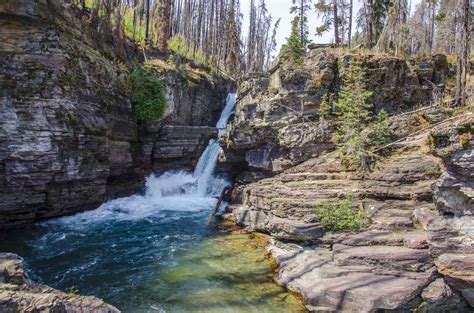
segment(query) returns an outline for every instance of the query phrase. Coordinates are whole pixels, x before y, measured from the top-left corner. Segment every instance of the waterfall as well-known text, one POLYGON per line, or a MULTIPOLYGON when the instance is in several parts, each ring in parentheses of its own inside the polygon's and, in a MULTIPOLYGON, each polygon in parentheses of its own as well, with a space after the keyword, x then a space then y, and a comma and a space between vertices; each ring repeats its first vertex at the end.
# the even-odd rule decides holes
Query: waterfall
MULTIPOLYGON (((221 189, 222 181, 214 177, 214 172, 217 162, 220 149, 219 143, 212 139, 211 139, 207 147, 197 163, 193 176, 197 179, 197 190, 199 194, 204 195, 217 192, 220 193, 225 185, 221 189)), ((221 136, 225 131, 226 126, 231 115, 233 114, 236 102, 236 93, 232 93, 227 96, 226 104, 216 125, 216 127, 219 131, 219 136, 221 136)))
MULTIPOLYGON (((146 178, 145 195, 134 195, 129 197, 112 200, 105 203, 98 209, 51 221, 51 223, 57 223, 74 225, 89 224, 95 221, 141 219, 152 215, 161 210, 182 211, 189 211, 209 209, 215 204, 216 198, 229 183, 225 178, 214 175, 220 149, 219 143, 214 139, 210 139, 209 143, 198 162, 193 173, 182 171, 171 171, 158 176, 153 174, 146 178)), ((221 136, 224 131, 228 121, 234 110, 236 102, 236 94, 228 94, 226 104, 216 125, 221 136)))

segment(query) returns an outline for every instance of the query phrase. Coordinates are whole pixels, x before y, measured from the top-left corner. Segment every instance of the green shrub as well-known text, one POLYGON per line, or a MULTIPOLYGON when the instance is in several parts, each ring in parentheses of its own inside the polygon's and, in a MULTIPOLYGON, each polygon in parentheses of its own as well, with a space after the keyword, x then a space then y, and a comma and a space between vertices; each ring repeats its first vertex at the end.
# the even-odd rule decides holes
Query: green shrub
POLYGON ((366 100, 373 94, 365 89, 365 78, 360 64, 355 61, 352 61, 348 72, 343 77, 343 83, 336 102, 335 101, 333 110, 337 120, 335 133, 333 139, 337 146, 337 155, 344 167, 348 169, 359 169, 365 171, 370 169, 375 156, 373 152, 374 148, 378 147, 388 142, 389 132, 387 115, 383 110, 374 115, 375 107, 366 100))
POLYGON ((135 68, 131 74, 132 95, 131 99, 133 107, 137 115, 139 121, 152 122, 162 118, 166 109, 166 100, 164 82, 154 76, 151 68, 139 65, 135 65, 135 68))
POLYGON ((349 195, 344 199, 336 201, 328 202, 317 207, 316 206, 315 212, 319 219, 321 224, 327 232, 334 232, 348 230, 357 230, 367 226, 367 220, 362 209, 357 209, 352 208, 353 195, 349 195))

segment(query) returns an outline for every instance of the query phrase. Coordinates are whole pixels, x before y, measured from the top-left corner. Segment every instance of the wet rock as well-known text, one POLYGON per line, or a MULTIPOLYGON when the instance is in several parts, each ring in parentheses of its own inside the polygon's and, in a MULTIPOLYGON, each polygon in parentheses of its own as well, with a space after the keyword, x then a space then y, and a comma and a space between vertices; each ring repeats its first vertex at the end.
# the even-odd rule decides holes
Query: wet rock
POLYGON ((213 127, 201 126, 187 126, 167 125, 161 131, 159 137, 154 146, 153 150, 154 168, 160 171, 164 171, 172 169, 193 169, 199 158, 199 157, 207 146, 210 139, 217 138, 217 129, 213 127))
POLYGON ((471 307, 474 308, 474 288, 470 288, 466 289, 462 289, 461 293, 462 295, 466 300, 471 307))
MULTIPOLYGON (((176 71, 157 73, 165 82, 167 89, 167 111, 164 119, 155 123, 141 123, 139 128, 129 97, 127 72, 122 66, 133 59, 136 51, 129 40, 117 41, 111 33, 82 22, 78 8, 63 1, 3 1, 0 5, 0 39, 1 67, 0 84, 0 228, 25 224, 37 220, 96 208, 107 198, 127 195, 138 191, 143 185, 144 177, 149 174, 154 166, 161 164, 162 159, 156 159, 153 154, 163 142, 159 142, 161 129, 168 124, 186 126, 214 126, 224 103, 225 97, 232 84, 211 75, 191 81, 176 71)), ((186 167, 192 166, 198 146, 184 142, 181 151, 186 167)), ((183 163, 169 165, 175 168, 183 163)))

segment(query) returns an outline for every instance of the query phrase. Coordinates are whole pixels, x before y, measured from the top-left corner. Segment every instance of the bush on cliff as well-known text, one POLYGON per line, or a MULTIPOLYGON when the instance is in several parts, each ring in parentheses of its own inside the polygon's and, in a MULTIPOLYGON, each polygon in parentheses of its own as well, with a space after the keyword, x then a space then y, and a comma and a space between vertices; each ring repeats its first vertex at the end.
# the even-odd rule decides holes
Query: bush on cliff
POLYGON ((136 113, 139 121, 151 122, 162 118, 166 108, 166 100, 164 82, 154 76, 151 68, 139 65, 135 65, 135 67, 131 74, 131 78, 132 94, 131 99, 134 110, 136 113))
POLYGON ((362 209, 357 209, 352 208, 353 196, 349 195, 341 200, 328 202, 317 207, 316 206, 315 212, 319 219, 321 224, 327 232, 334 232, 348 230, 357 230, 367 226, 367 220, 362 209))
POLYGON ((343 76, 341 89, 338 95, 338 100, 334 103, 333 112, 336 117, 336 130, 333 136, 333 139, 337 146, 337 155, 344 167, 348 169, 359 169, 365 171, 370 169, 375 156, 373 152, 374 148, 379 146, 388 142, 389 130, 388 128, 387 115, 383 110, 376 114, 374 112, 374 106, 366 101, 373 94, 365 89, 366 84, 363 69, 357 61, 351 62, 349 70, 343 76))

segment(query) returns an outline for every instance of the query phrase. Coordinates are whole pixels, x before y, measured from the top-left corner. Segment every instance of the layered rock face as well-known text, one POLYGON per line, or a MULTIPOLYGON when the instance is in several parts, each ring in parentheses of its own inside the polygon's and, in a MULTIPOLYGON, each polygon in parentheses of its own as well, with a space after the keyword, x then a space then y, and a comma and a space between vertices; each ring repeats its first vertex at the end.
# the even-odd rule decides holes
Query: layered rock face
POLYGON ((280 268, 275 280, 289 289, 302 295, 309 310, 316 312, 460 312, 472 312, 472 249, 474 240, 472 210, 473 206, 472 169, 473 164, 472 145, 474 116, 470 110, 454 114, 452 109, 429 106, 431 85, 442 89, 440 78, 448 71, 436 69, 443 58, 439 55, 416 70, 410 70, 405 61, 391 58, 365 60, 370 79, 368 85, 374 92, 375 107, 390 112, 389 125, 394 141, 386 155, 380 158, 371 172, 361 173, 344 169, 336 158, 331 141, 332 127, 320 119, 322 98, 338 81, 333 72, 336 67, 333 62, 336 57, 320 51, 320 56, 310 55, 303 68, 273 74, 269 77, 255 76, 243 85, 235 119, 222 143, 224 150, 222 160, 246 172, 238 176, 232 192, 228 216, 249 229, 271 234, 273 238, 269 249, 280 268), (323 206, 334 206, 349 197, 352 210, 364 212, 366 225, 360 230, 327 233, 318 211, 323 206), (313 80, 305 80, 305 84, 285 84, 287 76, 305 77, 304 73, 320 76, 319 87, 310 93, 307 87, 313 80), (400 114, 405 108, 414 106, 413 112, 400 114), (272 83, 279 87, 276 91, 271 90, 272 83), (414 108, 424 104, 426 108, 414 108))
POLYGON ((49 287, 32 282, 25 271, 23 261, 19 256, 9 253, 0 253, 0 312, 79 312, 102 313, 120 313, 118 309, 105 303, 101 300, 97 298, 89 296, 85 297, 76 295, 72 293, 67 294, 49 287))
POLYGON ((96 21, 74 7, 62 1, 8 1, 0 3, 0 117, 0 227, 18 225, 41 219, 95 208, 108 197, 128 194, 137 191, 142 185, 144 177, 154 168, 164 168, 161 163, 173 163, 176 155, 185 156, 186 160, 182 165, 189 167, 212 134, 206 127, 189 137, 189 132, 163 127, 167 125, 194 126, 214 126, 224 102, 229 85, 221 79, 200 79, 191 83, 179 72, 156 73, 165 80, 168 93, 168 108, 165 120, 149 125, 138 125, 127 92, 129 85, 125 63, 137 52, 126 40, 119 42, 103 25, 98 29, 96 21), (163 144, 175 146, 170 155, 162 149, 163 144))
POLYGON ((289 65, 277 65, 271 71, 270 76, 257 74, 251 75, 244 80, 239 87, 239 100, 234 121, 230 125, 227 140, 221 141, 226 153, 220 160, 225 163, 233 164, 236 168, 240 165, 263 171, 278 173, 332 148, 330 127, 319 119, 327 106, 327 99, 333 96, 341 83, 340 74, 350 66, 351 60, 357 58, 361 65, 366 70, 367 90, 372 92, 369 102, 373 103, 377 110, 384 110, 391 115, 420 106, 427 106, 444 88, 443 82, 450 72, 446 57, 438 54, 429 60, 414 62, 410 62, 394 57, 335 55, 324 50, 312 50, 305 59, 302 67, 294 68, 289 65))

